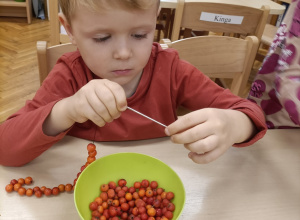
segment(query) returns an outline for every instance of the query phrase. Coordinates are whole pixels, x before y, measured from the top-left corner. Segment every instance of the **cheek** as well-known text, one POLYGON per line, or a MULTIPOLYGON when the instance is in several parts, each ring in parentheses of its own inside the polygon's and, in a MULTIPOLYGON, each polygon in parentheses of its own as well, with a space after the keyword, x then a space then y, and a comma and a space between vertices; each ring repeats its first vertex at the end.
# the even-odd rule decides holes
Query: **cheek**
POLYGON ((147 42, 147 44, 137 46, 136 49, 136 56, 139 60, 139 61, 145 65, 146 65, 149 59, 152 49, 152 43, 153 41, 149 42, 147 42))
POLYGON ((98 70, 105 70, 105 66, 109 63, 108 57, 108 53, 99 52, 102 51, 96 47, 93 47, 89 48, 85 47, 84 50, 80 50, 82 57, 85 63, 92 72, 96 74, 98 70))

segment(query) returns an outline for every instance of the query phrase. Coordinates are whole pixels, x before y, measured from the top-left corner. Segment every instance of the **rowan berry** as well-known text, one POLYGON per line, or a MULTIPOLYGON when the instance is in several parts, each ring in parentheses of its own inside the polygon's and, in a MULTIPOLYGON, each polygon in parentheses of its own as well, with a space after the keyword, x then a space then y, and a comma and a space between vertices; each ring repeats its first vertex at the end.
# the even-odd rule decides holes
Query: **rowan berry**
POLYGON ((33 180, 32 177, 26 177, 25 180, 24 180, 26 185, 30 185, 31 184, 33 180))
POLYGON ((91 157, 95 157, 97 155, 97 151, 91 151, 93 152, 88 152, 88 155, 91 157))
POLYGON ((34 192, 39 191, 41 191, 40 188, 41 187, 35 186, 33 189, 34 192))
POLYGON ((103 192, 107 192, 109 188, 108 184, 103 184, 100 186, 100 190, 103 192))
POLYGON ((152 197, 153 195, 153 191, 150 189, 149 188, 146 192, 146 196, 148 197, 152 197))
POLYGON ((17 181, 19 180, 14 179, 13 178, 10 182, 10 184, 14 185, 19 182, 17 181))
POLYGON ((127 182, 125 179, 121 179, 118 181, 118 185, 122 187, 125 186, 126 186, 127 182))
POLYGON ((39 190, 38 190, 34 192, 35 196, 38 198, 42 197, 42 192, 39 190))
POLYGON ((6 185, 5 189, 7 193, 8 192, 12 192, 14 189, 14 185, 10 183, 11 184, 6 185))
POLYGON ((145 179, 141 181, 141 186, 145 188, 147 188, 149 185, 149 181, 145 179))
POLYGON ((158 186, 158 185, 157 181, 151 181, 150 186, 152 189, 156 189, 158 186))
POLYGON ((107 192, 108 198, 114 198, 116 194, 115 193, 114 189, 109 189, 107 192))
POLYGON ((29 188, 26 190, 26 196, 31 197, 33 194, 33 189, 29 188))
POLYGON ((98 197, 97 197, 94 199, 95 203, 96 201, 98 205, 101 205, 103 201, 102 202, 102 198, 98 197))
POLYGON ((174 193, 172 192, 167 192, 166 197, 168 200, 172 200, 174 197, 174 193))
POLYGON ((60 191, 58 187, 53 187, 52 189, 52 193, 53 195, 57 195, 61 192, 60 191))
POLYGON ((108 184, 108 185, 110 189, 114 189, 118 186, 117 185, 114 181, 110 181, 108 184))
POLYGON ((141 187, 141 183, 138 181, 137 180, 134 184, 134 188, 137 189, 139 189, 141 187))
POLYGON ((46 196, 50 196, 52 194, 52 190, 50 188, 46 188, 44 191, 44 195, 46 196))
POLYGON ((154 217, 156 213, 156 210, 152 207, 148 209, 147 212, 148 215, 154 217))
POLYGON ((125 197, 127 201, 131 201, 133 197, 132 198, 132 194, 128 192, 128 193, 125 194, 125 197))
POLYGON ((91 211, 97 210, 98 207, 98 203, 94 201, 90 203, 89 207, 91 211))
POLYGON ((65 187, 65 191, 69 192, 72 191, 73 187, 72 184, 66 184, 65 187))
POLYGON ((40 186, 40 190, 44 193, 44 192, 46 188, 46 186, 42 186, 41 188, 40 186))
POLYGON ((16 183, 14 186, 14 191, 16 191, 17 193, 18 189, 22 186, 20 183, 16 183))
POLYGON ((60 192, 64 192, 65 190, 65 185, 64 184, 60 184, 58 187, 60 191, 60 192))
POLYGON ((170 211, 166 211, 164 214, 165 217, 169 219, 172 219, 173 217, 173 213, 170 211))
POLYGON ((22 185, 26 183, 25 182, 24 178, 19 178, 18 181, 18 183, 22 185))
POLYGON ((92 152, 96 150, 96 146, 92 143, 89 143, 87 146, 87 150, 88 152, 92 152))
POLYGON ((26 189, 24 187, 20 187, 18 190, 18 193, 20 196, 24 196, 26 193, 26 189))
POLYGON ((87 162, 90 163, 94 162, 96 159, 95 157, 88 156, 87 158, 87 162))

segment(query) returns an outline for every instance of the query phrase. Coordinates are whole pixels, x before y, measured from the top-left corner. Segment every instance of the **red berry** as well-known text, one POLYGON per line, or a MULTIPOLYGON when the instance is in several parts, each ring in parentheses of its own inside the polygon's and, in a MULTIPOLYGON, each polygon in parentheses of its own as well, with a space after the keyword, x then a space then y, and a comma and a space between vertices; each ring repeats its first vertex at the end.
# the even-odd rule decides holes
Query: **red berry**
POLYGON ((13 185, 14 185, 19 182, 15 179, 13 179, 9 182, 13 185))
POLYGON ((30 188, 29 187, 26 191, 26 196, 31 197, 33 194, 33 190, 30 188))
POLYGON ((149 185, 149 181, 145 179, 143 181, 142 179, 141 185, 142 187, 147 188, 149 185))
POLYGON ((26 193, 26 189, 24 187, 20 187, 18 190, 18 193, 20 196, 24 196, 26 193))
POLYGON ((89 143, 87 146, 87 148, 88 152, 92 152, 96 150, 96 146, 92 143, 89 143))
POLYGON ((58 195, 60 192, 59 188, 58 187, 54 187, 52 190, 52 194, 54 195, 58 195))
POLYGON ((46 188, 44 191, 44 195, 49 196, 52 194, 52 190, 50 188, 46 188))
POLYGON ((98 203, 93 201, 93 202, 90 203, 89 207, 91 211, 97 210, 98 206, 98 203))
POLYGON ((122 187, 125 186, 126 186, 127 182, 125 179, 121 179, 118 181, 118 185, 122 187))
POLYGON ((33 180, 32 177, 26 177, 25 179, 25 183, 26 185, 30 185, 31 184, 33 180))
POLYGON ((42 196, 42 192, 39 190, 37 191, 34 192, 34 193, 37 198, 40 198, 42 196))
POLYGON ((14 189, 14 185, 10 183, 11 184, 6 185, 5 190, 8 192, 12 192, 14 189))

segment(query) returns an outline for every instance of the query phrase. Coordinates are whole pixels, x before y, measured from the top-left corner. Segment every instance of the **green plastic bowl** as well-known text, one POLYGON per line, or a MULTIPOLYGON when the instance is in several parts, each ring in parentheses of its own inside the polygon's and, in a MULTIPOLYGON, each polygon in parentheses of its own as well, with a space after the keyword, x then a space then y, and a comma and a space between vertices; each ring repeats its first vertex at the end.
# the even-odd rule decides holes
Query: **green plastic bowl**
POLYGON ((95 161, 84 170, 79 177, 75 185, 74 198, 76 208, 80 217, 84 220, 91 219, 91 212, 88 205, 100 194, 100 186, 105 183, 106 185, 109 181, 113 181, 117 182, 120 179, 124 178, 127 182, 127 186, 132 186, 135 181, 141 181, 146 178, 150 181, 154 180, 158 182, 159 187, 163 188, 167 191, 172 191, 175 195, 173 202, 176 208, 173 214, 173 218, 174 220, 178 219, 183 209, 185 202, 185 192, 183 184, 178 175, 167 165, 161 161, 153 157, 137 153, 117 153, 100 158, 95 161))

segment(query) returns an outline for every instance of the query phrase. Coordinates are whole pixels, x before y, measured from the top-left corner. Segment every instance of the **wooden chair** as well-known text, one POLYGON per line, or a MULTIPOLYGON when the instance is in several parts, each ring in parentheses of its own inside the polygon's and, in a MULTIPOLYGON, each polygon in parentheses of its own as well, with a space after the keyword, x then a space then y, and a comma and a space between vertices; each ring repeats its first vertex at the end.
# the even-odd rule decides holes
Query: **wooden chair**
POLYGON ((47 47, 47 42, 45 41, 38 41, 37 44, 37 50, 38 66, 39 70, 40 86, 42 83, 56 63, 59 58, 60 57, 65 53, 75 51, 77 50, 77 47, 70 43, 65 44, 61 44, 50 47, 47 47))
POLYGON ((176 10, 169 8, 161 8, 160 14, 159 15, 157 19, 156 29, 157 31, 157 37, 155 41, 159 42, 160 41, 161 33, 163 33, 164 38, 169 38, 170 36, 170 31, 172 31, 172 27, 174 18, 174 11, 176 10))
MULTIPOLYGON (((277 32, 278 28, 278 27, 271 24, 266 24, 261 40, 261 46, 267 50, 271 45, 277 32)), ((258 52, 256 56, 256 60, 260 61, 261 63, 264 60, 265 56, 264 54, 258 52)))
POLYGON ((183 39, 172 42, 168 39, 164 39, 160 42, 166 44, 169 48, 173 48, 178 51, 180 58, 189 62, 205 74, 211 78, 222 78, 233 79, 230 87, 231 93, 241 96, 250 74, 251 70, 259 44, 259 39, 255 36, 247 36, 245 39, 225 36, 216 36, 210 35, 208 36, 201 36, 183 39))
POLYGON ((50 39, 50 43, 53 47, 53 45, 68 43, 70 42, 70 40, 67 34, 63 33, 61 33, 61 27, 58 16, 59 11, 59 7, 58 0, 52 0, 48 3, 50 22, 50 28, 51 34, 50 39))
POLYGON ((171 38, 172 41, 178 40, 180 31, 182 28, 186 29, 190 31, 193 30, 208 31, 218 33, 231 33, 243 35, 247 36, 252 35, 256 36, 260 40, 262 36, 268 18, 270 7, 268 6, 264 6, 260 9, 240 5, 236 5, 223 3, 201 2, 186 2, 183 0, 178 0, 177 6, 174 19, 173 30, 171 38), (230 16, 231 19, 233 15, 234 16, 238 16, 242 20, 237 22, 239 24, 234 24, 217 22, 213 20, 203 18, 208 12, 212 15, 217 15, 230 16))

